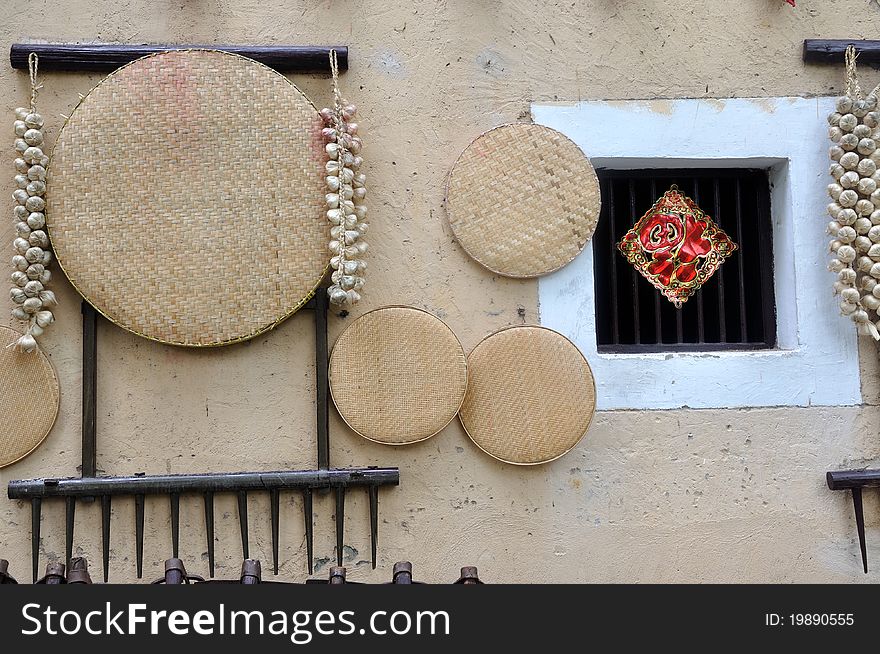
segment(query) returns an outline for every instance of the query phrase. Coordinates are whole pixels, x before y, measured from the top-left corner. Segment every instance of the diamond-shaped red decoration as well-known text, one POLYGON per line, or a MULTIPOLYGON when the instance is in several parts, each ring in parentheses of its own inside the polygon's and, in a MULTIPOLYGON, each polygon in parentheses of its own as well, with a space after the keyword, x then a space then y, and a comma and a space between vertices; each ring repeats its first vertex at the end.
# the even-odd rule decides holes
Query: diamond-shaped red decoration
POLYGON ((619 250, 640 273, 678 308, 705 283, 737 248, 724 231, 688 197, 683 195, 674 184, 624 236, 618 246, 619 250))

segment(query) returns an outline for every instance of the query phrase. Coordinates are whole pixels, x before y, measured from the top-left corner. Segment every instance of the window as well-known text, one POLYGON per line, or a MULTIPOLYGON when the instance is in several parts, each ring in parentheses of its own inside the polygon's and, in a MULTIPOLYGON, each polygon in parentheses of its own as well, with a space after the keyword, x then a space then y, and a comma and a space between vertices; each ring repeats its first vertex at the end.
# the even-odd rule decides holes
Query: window
MULTIPOLYGON (((607 267, 596 264, 596 257, 610 257, 610 233, 599 231, 572 263, 538 280, 539 322, 566 335, 580 348, 592 367, 597 387, 597 409, 610 410, 854 405, 862 402, 857 338, 851 322, 841 318, 831 288, 833 277, 826 269, 827 125, 823 117, 833 110, 835 98, 760 98, 590 101, 570 103, 531 104, 534 121, 561 131, 582 148, 605 180, 621 174, 613 183, 615 204, 622 212, 620 230, 631 226, 672 178, 657 176, 680 174, 679 184, 743 247, 722 265, 703 293, 704 343, 692 346, 694 323, 686 318, 699 307, 693 296, 682 308, 682 346, 678 345, 675 309, 660 297, 662 349, 656 342, 655 291, 645 283, 639 290, 640 344, 612 346, 600 320, 603 285, 597 275, 607 275, 607 267), (751 220, 751 227, 773 227, 758 243, 761 272, 774 272, 749 283, 756 271, 746 257, 753 256, 752 236, 737 231, 724 175, 751 175, 751 182, 739 181, 744 194, 753 182, 756 204, 760 195, 771 220, 751 220), (740 340, 740 344, 720 346, 720 311, 716 328, 709 325, 718 302, 718 273, 724 275, 725 340, 740 340), (733 288, 742 288, 746 306, 746 344, 735 319, 740 300, 733 288), (630 177, 635 187, 647 183, 647 190, 636 188, 636 208, 627 207, 630 177), (692 179, 705 174, 709 179, 698 182, 699 199, 684 177, 685 170, 692 179), (775 329, 765 321, 763 331, 753 323, 759 308, 767 321, 775 315, 775 329), (719 177, 721 209, 715 211, 714 178, 719 177), (739 257, 743 263, 743 284, 739 287, 739 257), (651 175, 655 175, 656 195, 650 187, 651 175)), ((618 255, 617 270, 631 276, 625 260, 618 255)), ((603 195, 603 206, 608 212, 608 197, 603 195)))
POLYGON ((772 348, 776 346, 776 323, 773 269, 772 229, 767 171, 758 169, 704 169, 598 170, 603 201, 600 219, 593 241, 597 344, 599 352, 630 352, 695 351, 772 348), (694 200, 740 247, 679 310, 663 296, 617 251, 617 245, 625 233, 673 183, 694 200))

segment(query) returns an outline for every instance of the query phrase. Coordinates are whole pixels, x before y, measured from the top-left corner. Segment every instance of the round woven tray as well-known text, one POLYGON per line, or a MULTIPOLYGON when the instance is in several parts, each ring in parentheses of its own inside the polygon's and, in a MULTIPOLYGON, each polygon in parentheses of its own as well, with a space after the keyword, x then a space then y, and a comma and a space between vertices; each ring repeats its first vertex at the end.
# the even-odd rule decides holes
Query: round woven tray
POLYGON ((525 326, 507 328, 491 335, 478 344, 468 357, 468 389, 460 414, 461 422, 473 442, 491 456, 504 462, 523 465, 546 463, 562 456, 574 447, 586 433, 594 415, 596 393, 593 375, 588 363, 577 347, 561 334, 543 327, 525 326))
POLYGON ((105 78, 80 102, 60 132, 52 154, 47 187, 47 224, 57 260, 77 290, 109 320, 141 336, 165 343, 193 346, 221 345, 245 340, 268 330, 300 308, 312 295, 327 269, 323 176, 324 152, 320 137, 321 121, 313 104, 282 75, 248 58, 216 51, 195 50, 162 53, 134 61, 105 78))
POLYGON ((22 334, 6 326, 0 326, 0 399, 4 408, 4 417, 0 424, 0 468, 12 464, 22 459, 35 450, 47 436, 55 422, 58 413, 60 394, 58 381, 52 364, 41 350, 26 354, 11 346, 22 334))
POLYGON ((462 403, 467 385, 467 363, 462 347, 451 329, 430 313, 409 307, 386 307, 366 313, 349 326, 338 339, 331 354, 329 375, 332 398, 343 420, 357 433, 370 440, 385 444, 400 445, 424 440, 438 433, 454 418, 462 403))
POLYGON ((577 256, 595 231, 600 209, 600 191, 597 177, 591 163, 577 145, 561 133, 541 125, 517 124, 499 127, 485 133, 470 144, 456 162, 450 174, 447 187, 447 217, 455 238, 469 255, 489 270, 505 276, 523 278, 539 276, 561 268, 577 256))

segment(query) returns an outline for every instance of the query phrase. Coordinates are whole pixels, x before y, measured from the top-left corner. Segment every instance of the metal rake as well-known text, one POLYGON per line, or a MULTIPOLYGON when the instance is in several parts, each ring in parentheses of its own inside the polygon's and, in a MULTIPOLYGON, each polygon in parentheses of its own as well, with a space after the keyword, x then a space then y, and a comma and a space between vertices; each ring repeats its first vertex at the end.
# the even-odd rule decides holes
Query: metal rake
POLYGON ((11 481, 8 486, 9 499, 30 500, 32 524, 32 565, 34 582, 38 576, 41 513, 43 499, 64 498, 66 514, 66 559, 69 566, 72 559, 77 502, 101 501, 103 570, 104 582, 109 578, 110 520, 112 497, 133 497, 135 505, 137 578, 142 578, 145 516, 145 499, 147 495, 168 495, 171 509, 172 548, 174 557, 178 558, 180 501, 182 495, 201 494, 204 504, 210 577, 214 575, 214 493, 235 493, 237 497, 243 559, 249 559, 248 512, 248 493, 268 491, 270 499, 273 564, 274 573, 278 574, 279 556, 280 493, 291 489, 302 493, 309 575, 313 573, 313 493, 333 489, 335 500, 336 557, 338 565, 342 565, 346 489, 363 486, 368 490, 369 502, 372 568, 376 568, 378 519, 378 487, 399 484, 399 469, 392 467, 331 468, 329 461, 329 406, 327 316, 328 304, 326 289, 322 286, 304 308, 313 311, 316 343, 317 429, 317 469, 292 471, 116 476, 99 477, 96 473, 97 373, 97 327, 99 314, 89 303, 83 302, 82 478, 48 478, 11 481))

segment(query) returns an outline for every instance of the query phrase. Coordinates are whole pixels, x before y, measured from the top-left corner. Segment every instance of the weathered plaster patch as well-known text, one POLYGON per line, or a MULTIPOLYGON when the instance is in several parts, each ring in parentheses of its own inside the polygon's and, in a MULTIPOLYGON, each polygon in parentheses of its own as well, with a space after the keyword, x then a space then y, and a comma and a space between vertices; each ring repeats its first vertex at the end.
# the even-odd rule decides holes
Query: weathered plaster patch
POLYGON ((402 78, 406 76, 404 65, 395 53, 388 51, 383 51, 378 54, 377 59, 378 66, 387 76, 398 78, 402 78))

